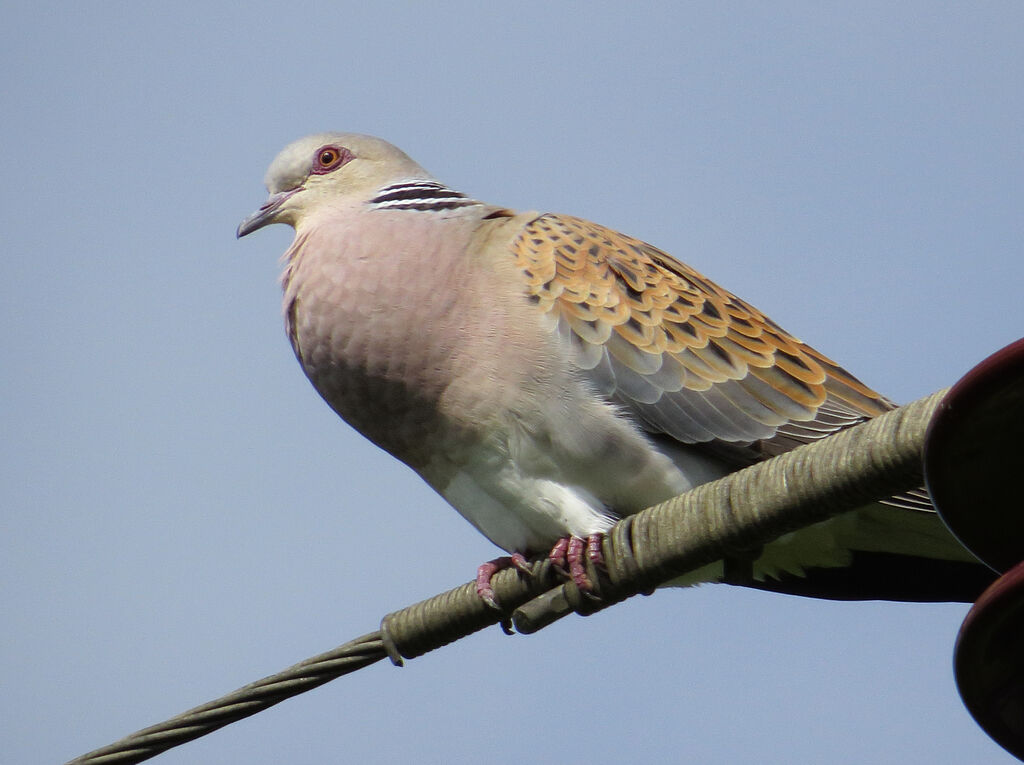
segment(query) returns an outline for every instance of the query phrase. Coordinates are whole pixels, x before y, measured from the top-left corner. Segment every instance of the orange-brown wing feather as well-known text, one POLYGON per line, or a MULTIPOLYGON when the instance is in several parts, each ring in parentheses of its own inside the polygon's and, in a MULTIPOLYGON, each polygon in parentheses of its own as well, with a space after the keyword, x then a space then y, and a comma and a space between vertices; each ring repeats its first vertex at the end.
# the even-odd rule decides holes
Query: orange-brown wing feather
POLYGON ((569 344, 576 364, 588 373, 600 390, 631 409, 651 431, 664 433, 685 443, 756 444, 759 455, 779 453, 890 409, 893 405, 826 357, 790 335, 756 309, 653 246, 582 219, 546 213, 529 223, 512 246, 529 294, 569 344))

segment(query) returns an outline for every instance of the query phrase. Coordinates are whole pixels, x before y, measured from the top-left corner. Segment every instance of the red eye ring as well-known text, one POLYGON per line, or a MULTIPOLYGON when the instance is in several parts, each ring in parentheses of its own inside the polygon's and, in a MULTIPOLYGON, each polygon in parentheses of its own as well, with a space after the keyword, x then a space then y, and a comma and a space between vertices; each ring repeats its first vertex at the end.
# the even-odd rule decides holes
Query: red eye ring
POLYGON ((316 151, 312 171, 315 174, 323 174, 334 170, 351 160, 353 156, 349 150, 344 147, 329 145, 322 147, 316 151))

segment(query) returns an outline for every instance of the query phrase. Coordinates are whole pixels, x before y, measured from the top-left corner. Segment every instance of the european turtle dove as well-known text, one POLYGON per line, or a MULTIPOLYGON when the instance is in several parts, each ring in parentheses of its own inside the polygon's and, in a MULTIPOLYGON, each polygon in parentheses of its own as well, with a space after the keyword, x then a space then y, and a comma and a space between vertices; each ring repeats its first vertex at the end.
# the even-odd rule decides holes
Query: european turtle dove
MULTIPOLYGON (((522 563, 522 556, 550 551, 586 586, 581 555, 599 555, 596 541, 616 520, 749 464, 889 410, 894 405, 743 301, 650 244, 572 216, 511 210, 484 203, 444 186, 403 152, 380 139, 358 134, 324 133, 294 141, 272 162, 266 177, 269 200, 237 228, 239 238, 274 222, 294 226, 295 238, 284 258, 284 311, 288 337, 306 374, 329 405, 361 434, 414 469, 485 536, 522 563)), ((820 597, 969 601, 989 579, 989 573, 949 534, 926 502, 871 506, 787 536, 766 546, 747 578, 732 583, 820 597)), ((723 562, 697 571, 686 582, 723 581, 725 568, 723 562)), ((489 601, 494 561, 478 571, 478 592, 489 601)))

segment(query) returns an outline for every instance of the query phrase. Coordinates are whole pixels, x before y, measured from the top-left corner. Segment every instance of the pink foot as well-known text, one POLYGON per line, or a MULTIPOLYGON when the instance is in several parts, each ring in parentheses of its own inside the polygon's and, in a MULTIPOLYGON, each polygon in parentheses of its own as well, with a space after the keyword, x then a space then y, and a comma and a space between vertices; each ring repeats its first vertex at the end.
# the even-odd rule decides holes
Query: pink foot
POLYGON ((478 596, 489 606, 497 610, 502 610, 497 600, 491 584, 492 577, 498 572, 507 568, 513 567, 526 574, 533 573, 529 563, 521 553, 516 552, 509 556, 503 556, 482 564, 478 568, 476 578, 476 591, 478 596))
POLYGON ((601 532, 589 535, 585 540, 574 536, 559 539, 550 552, 549 558, 553 564, 563 570, 582 592, 587 593, 593 592, 594 586, 586 570, 586 560, 597 566, 604 565, 604 560, 601 547, 604 536, 601 532))

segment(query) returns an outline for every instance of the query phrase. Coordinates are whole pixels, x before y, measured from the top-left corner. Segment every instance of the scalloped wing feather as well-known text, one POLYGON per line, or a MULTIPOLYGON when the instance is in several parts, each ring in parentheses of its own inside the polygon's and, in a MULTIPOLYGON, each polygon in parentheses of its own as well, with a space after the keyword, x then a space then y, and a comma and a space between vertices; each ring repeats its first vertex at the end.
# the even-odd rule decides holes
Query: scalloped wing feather
POLYGON ((528 223, 512 245, 528 293, 569 344, 574 363, 589 376, 597 388, 629 409, 653 432, 663 433, 682 442, 713 444, 764 457, 782 452, 893 408, 893 404, 824 356, 786 332, 753 307, 655 247, 602 226, 570 216, 545 214, 528 223))

